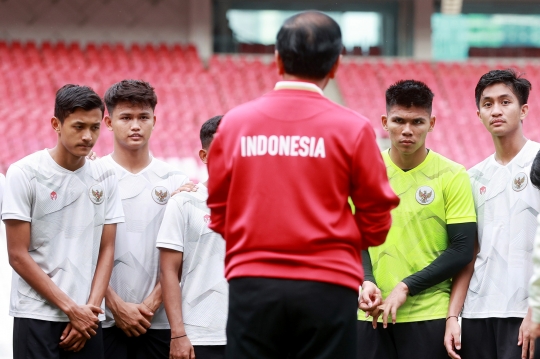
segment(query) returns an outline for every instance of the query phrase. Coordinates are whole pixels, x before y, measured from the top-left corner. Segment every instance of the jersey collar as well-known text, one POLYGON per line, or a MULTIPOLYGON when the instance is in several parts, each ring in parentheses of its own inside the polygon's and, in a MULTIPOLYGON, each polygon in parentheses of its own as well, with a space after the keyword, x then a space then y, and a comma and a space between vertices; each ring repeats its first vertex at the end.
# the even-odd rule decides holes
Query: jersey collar
POLYGON ((316 84, 306 82, 298 81, 280 81, 275 84, 274 90, 302 90, 307 91, 316 92, 323 96, 324 96, 322 89, 315 85, 316 84))

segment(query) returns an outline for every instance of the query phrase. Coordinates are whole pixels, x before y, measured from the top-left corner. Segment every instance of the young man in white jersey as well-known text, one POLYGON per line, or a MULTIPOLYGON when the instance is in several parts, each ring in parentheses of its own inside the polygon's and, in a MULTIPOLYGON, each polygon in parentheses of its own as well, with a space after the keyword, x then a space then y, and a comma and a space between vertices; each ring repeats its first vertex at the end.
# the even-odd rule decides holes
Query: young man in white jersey
MULTIPOLYGON (((161 275, 164 303, 171 326, 171 342, 170 359, 176 359, 221 359, 225 358, 226 335, 225 331, 228 307, 228 284, 224 276, 225 242, 221 236, 209 229, 210 211, 206 204, 208 193, 206 182, 199 187, 197 192, 185 192, 175 195, 168 204, 158 237, 157 244, 161 254, 161 275), (178 285, 179 276, 181 276, 181 289, 178 285)), ((207 164, 209 148, 222 116, 216 116, 204 123, 200 132, 202 146, 199 155, 203 163, 207 164)))
POLYGON ((119 197, 116 174, 106 163, 87 161, 86 157, 98 138, 104 107, 100 98, 89 86, 65 85, 56 94, 55 109, 51 124, 58 136, 55 148, 36 152, 11 165, 7 173, 2 218, 6 225, 9 261, 14 270, 11 295, 10 313, 14 318, 14 359, 38 358, 49 359, 72 358, 103 359, 103 345, 100 319, 104 319, 101 307, 113 266, 114 244, 117 223, 123 222, 124 216, 119 197))
POLYGON ((116 233, 115 256, 114 266, 106 296, 106 319, 103 324, 105 359, 167 359, 169 355, 170 332, 169 325, 162 303, 161 284, 159 280, 159 252, 155 246, 156 239, 166 206, 172 192, 189 180, 186 176, 166 163, 152 157, 149 150, 149 141, 156 122, 154 111, 157 103, 157 97, 153 87, 145 81, 125 80, 110 86, 105 95, 105 102, 108 112, 104 122, 114 134, 114 152, 100 160, 113 167, 119 180, 118 186, 125 215, 125 223, 119 225, 116 233))
POLYGON ((528 140, 523 133, 523 122, 526 118, 529 110, 527 103, 531 86, 530 82, 512 70, 493 70, 482 76, 475 89, 475 96, 478 109, 477 115, 491 135, 496 152, 469 170, 478 223, 478 239, 479 249, 476 259, 454 280, 445 337, 445 345, 451 358, 476 359, 500 359, 533 358, 534 341, 529 334, 531 312, 528 307, 529 283, 533 270, 532 261, 533 245, 540 205, 539 191, 531 185, 529 176, 532 163, 540 147, 538 143, 528 140), (463 318, 461 331, 456 317, 461 313, 463 318))

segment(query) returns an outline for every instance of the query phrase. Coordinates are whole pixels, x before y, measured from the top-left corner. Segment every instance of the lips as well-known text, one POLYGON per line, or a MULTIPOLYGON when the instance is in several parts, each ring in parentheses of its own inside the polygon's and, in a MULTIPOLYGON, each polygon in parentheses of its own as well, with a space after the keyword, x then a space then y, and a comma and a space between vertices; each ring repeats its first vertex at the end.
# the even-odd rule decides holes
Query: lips
POLYGON ((490 125, 501 124, 505 123, 507 121, 505 121, 501 119, 497 119, 490 121, 490 125))
POLYGON ((137 134, 132 135, 128 136, 130 138, 142 138, 142 136, 137 134))
POLYGON ((403 140, 401 141, 400 142, 400 143, 405 144, 414 144, 414 141, 408 140, 403 140))

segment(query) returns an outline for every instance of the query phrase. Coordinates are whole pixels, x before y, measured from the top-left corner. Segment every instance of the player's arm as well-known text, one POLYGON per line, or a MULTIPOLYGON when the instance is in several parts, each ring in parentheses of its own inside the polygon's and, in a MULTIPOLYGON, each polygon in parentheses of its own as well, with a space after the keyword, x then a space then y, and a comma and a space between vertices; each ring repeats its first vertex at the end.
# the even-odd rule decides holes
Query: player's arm
POLYGON ((185 233, 187 233, 186 223, 189 223, 185 219, 187 215, 182 204, 174 200, 168 202, 160 229, 157 240, 157 246, 160 250, 160 278, 163 295, 163 300, 167 316, 169 320, 171 331, 170 354, 170 358, 175 359, 191 359, 194 355, 194 349, 187 335, 184 324, 182 309, 182 295, 181 288, 179 284, 182 276, 182 268, 184 256, 184 251, 185 233))
POLYGON ((211 220, 209 227, 214 231, 226 238, 225 233, 225 227, 226 209, 231 175, 228 163, 231 161, 231 154, 227 154, 224 150, 222 140, 220 133, 223 129, 225 123, 222 120, 219 130, 215 135, 210 148, 210 153, 208 161, 208 170, 209 174, 208 187, 209 196, 207 201, 208 206, 211 210, 211 220))
POLYGON ((361 249, 366 249, 371 246, 377 246, 383 243, 390 228, 391 222, 390 211, 399 204, 399 199, 389 185, 386 169, 377 145, 374 132, 371 126, 366 126, 359 136, 355 145, 352 165, 351 188, 350 196, 355 207, 355 219, 362 237, 361 249))
MULTIPOLYGON (((378 306, 382 304, 382 295, 380 290, 377 286, 376 281, 373 274, 372 264, 370 256, 368 250, 362 250, 362 264, 364 271, 364 281, 362 285, 361 290, 359 301, 359 309, 365 312, 366 317, 372 315, 372 312, 377 309, 378 306)), ((373 320, 373 325, 376 329, 376 320, 373 320)))

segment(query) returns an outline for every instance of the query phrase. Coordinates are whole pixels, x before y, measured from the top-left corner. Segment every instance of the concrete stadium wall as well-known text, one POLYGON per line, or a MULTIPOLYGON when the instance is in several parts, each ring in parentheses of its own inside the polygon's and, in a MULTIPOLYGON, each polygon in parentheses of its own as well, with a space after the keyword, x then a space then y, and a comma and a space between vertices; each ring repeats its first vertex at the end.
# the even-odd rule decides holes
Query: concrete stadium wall
POLYGON ((39 42, 46 41, 64 41, 69 42, 76 41, 83 44, 90 42, 102 43, 107 42, 112 43, 119 42, 127 44, 134 43, 195 43, 202 58, 208 58, 212 51, 212 31, 211 0, 45 0, 2 0, 0 4, 0 40, 10 41, 14 40, 39 42))

